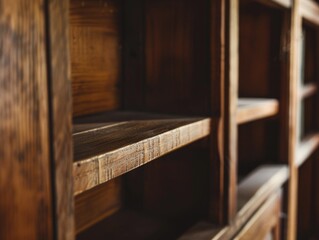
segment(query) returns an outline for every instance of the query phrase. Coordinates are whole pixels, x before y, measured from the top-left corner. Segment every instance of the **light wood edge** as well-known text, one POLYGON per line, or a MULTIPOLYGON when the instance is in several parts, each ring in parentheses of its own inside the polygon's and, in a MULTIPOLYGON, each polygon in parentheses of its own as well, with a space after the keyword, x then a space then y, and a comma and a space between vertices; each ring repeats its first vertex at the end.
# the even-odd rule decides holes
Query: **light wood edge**
MULTIPOLYGON (((281 198, 281 191, 278 191, 277 193, 273 195, 269 198, 266 201, 261 207, 246 224, 240 232, 234 239, 235 240, 246 239, 247 237, 246 235, 250 230, 254 228, 254 223, 255 225, 260 219, 265 218, 265 215, 270 215, 271 219, 263 219, 266 223, 268 228, 263 230, 268 232, 271 231, 272 227, 275 227, 279 220, 280 222, 280 217, 279 212, 280 214, 281 198), (275 214, 275 216, 272 215, 275 214)), ((268 233, 263 232, 266 234, 268 233)), ((262 231, 262 229, 259 230, 262 231)))
MULTIPOLYGON (((257 192, 252 196, 249 200, 238 212, 238 216, 244 216, 247 212, 251 212, 254 207, 253 206, 259 205, 273 192, 280 186, 281 186, 286 182, 289 177, 289 171, 287 166, 285 165, 276 165, 276 169, 274 169, 274 173, 268 181, 258 188, 257 192)), ((256 175, 257 177, 259 171, 263 169, 267 169, 269 166, 272 168, 274 167, 270 165, 264 165, 266 166, 262 166, 257 169, 249 176, 247 178, 251 176, 256 175)), ((238 189, 240 190, 240 189, 244 188, 244 180, 243 179, 243 183, 238 185, 240 185, 238 189)), ((237 194, 240 195, 240 193, 237 194)))
POLYGON ((318 149, 319 145, 319 133, 315 134, 313 134, 307 137, 300 142, 297 149, 296 164, 297 167, 300 167, 314 152, 318 149))
POLYGON ((317 84, 313 83, 308 83, 310 84, 307 84, 301 88, 300 95, 300 100, 301 100, 314 95, 317 93, 318 89, 318 88, 317 84))
POLYGON ((274 99, 269 99, 264 102, 253 104, 250 106, 244 107, 240 107, 237 109, 236 120, 237 124, 241 124, 249 122, 256 120, 265 118, 277 115, 279 112, 279 104, 278 100, 274 99))
MULTIPOLYGON (((290 8, 292 4, 290 0, 270 0, 272 1, 266 0, 253 0, 255 1, 266 6, 272 7, 279 8, 289 9, 290 8)), ((243 0, 246 1, 248 0, 243 0)))
POLYGON ((175 129, 124 147, 98 156, 81 161, 73 162, 73 173, 75 184, 75 190, 74 195, 80 194, 80 193, 128 172, 153 160, 202 138, 207 137, 210 133, 210 119, 208 118, 196 122, 179 127, 175 129), (112 158, 119 157, 123 160, 110 163, 108 159, 112 156, 112 158), (83 178, 83 174, 89 184, 82 185, 80 182, 83 178), (159 145, 158 142, 166 144, 159 145))
POLYGON ((319 4, 312 0, 300 0, 300 14, 303 18, 312 23, 319 26, 319 4))

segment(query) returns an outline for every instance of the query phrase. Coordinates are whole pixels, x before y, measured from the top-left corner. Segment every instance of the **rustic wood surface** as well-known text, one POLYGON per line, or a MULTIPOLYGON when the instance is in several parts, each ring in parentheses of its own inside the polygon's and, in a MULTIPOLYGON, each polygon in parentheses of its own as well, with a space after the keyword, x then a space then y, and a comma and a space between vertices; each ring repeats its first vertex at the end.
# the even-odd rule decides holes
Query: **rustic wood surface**
POLYGON ((50 84, 49 91, 51 115, 50 127, 52 139, 53 165, 52 173, 55 181, 54 187, 56 227, 57 235, 57 240, 68 240, 75 239, 74 224, 74 215, 73 178, 72 169, 73 163, 72 126, 72 108, 71 83, 69 55, 69 46, 68 42, 69 36, 69 1, 59 0, 48 1, 48 20, 49 24, 48 29, 49 39, 48 56, 50 56, 48 62, 50 70, 49 81, 50 84))
POLYGON ((48 129, 49 119, 48 87, 47 80, 45 30, 45 1, 37 0, 31 2, 20 0, 0 0, 0 112, 0 136, 1 140, 0 153, 1 166, 0 171, 0 213, 1 217, 0 232, 0 239, 7 240, 18 239, 54 239, 52 208, 52 201, 50 171, 50 165, 49 133, 48 129))
POLYGON ((74 167, 73 171, 75 184, 75 194, 77 194, 123 174, 174 150, 206 136, 210 135, 210 119, 188 118, 184 119, 171 119, 126 121, 115 123, 107 123, 102 127, 98 124, 99 128, 94 127, 90 130, 74 133, 74 167))
POLYGON ((259 119, 274 116, 279 113, 279 104, 278 100, 274 99, 251 98, 239 98, 238 102, 238 106, 236 116, 236 120, 237 124, 241 124, 259 119))
POLYGON ((70 42, 71 64, 73 99, 73 114, 76 116, 103 111, 117 109, 120 104, 120 87, 121 63, 122 59, 121 54, 122 50, 121 41, 121 17, 122 11, 120 1, 112 0, 105 1, 95 0, 86 1, 76 0, 70 0, 70 42))

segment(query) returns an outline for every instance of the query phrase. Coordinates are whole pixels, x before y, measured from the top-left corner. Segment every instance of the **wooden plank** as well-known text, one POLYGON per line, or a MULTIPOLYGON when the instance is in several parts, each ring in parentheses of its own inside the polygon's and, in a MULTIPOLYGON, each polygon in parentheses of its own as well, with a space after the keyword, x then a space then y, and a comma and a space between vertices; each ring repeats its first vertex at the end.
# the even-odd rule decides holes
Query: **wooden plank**
POLYGON ((305 98, 310 97, 314 95, 318 92, 318 87, 316 83, 309 83, 302 87, 302 88, 300 92, 300 98, 301 100, 305 98))
POLYGON ((296 166, 301 166, 317 149, 318 151, 319 143, 319 133, 315 133, 317 134, 312 134, 303 139, 299 144, 298 149, 297 147, 296 166))
POLYGON ((53 239, 54 233, 53 225, 50 168, 49 132, 48 127, 49 120, 48 105, 48 87, 47 82, 45 30, 45 1, 37 0, 30 2, 22 0, 0 0, 0 106, 0 160, 1 164, 0 173, 0 213, 1 217, 0 234, 0 239, 6 240, 17 239, 53 239))
POLYGON ((75 181, 75 194, 77 194, 123 174, 146 163, 188 144, 209 135, 210 133, 210 120, 207 118, 177 118, 175 119, 162 119, 126 121, 113 125, 106 124, 106 126, 97 128, 93 127, 91 131, 78 132, 74 134, 74 158, 73 173, 75 181))
POLYGON ((122 59, 121 54, 122 50, 121 41, 122 30, 121 15, 123 10, 120 1, 112 0, 105 1, 95 0, 86 1, 76 0, 70 0, 70 44, 71 64, 73 103, 73 112, 75 116, 104 111, 117 109, 120 105, 120 77, 122 68, 121 65, 122 59))
POLYGON ((300 10, 299 10, 302 17, 311 23, 319 26, 319 4, 316 2, 312 0, 300 0, 300 10))
POLYGON ((236 240, 253 239, 267 239, 266 237, 271 234, 270 239, 276 240, 280 240, 279 228, 280 230, 280 225, 281 203, 281 196, 280 192, 270 197, 266 202, 248 222, 245 226, 240 232, 234 239, 236 240), (273 230, 277 229, 277 231, 273 230))
POLYGON ((238 106, 237 110, 236 117, 237 124, 241 124, 245 123, 259 119, 265 118, 277 115, 279 111, 279 104, 278 100, 274 99, 270 99, 250 98, 240 98, 238 101, 238 106))
POLYGON ((48 48, 49 53, 48 66, 50 70, 50 74, 49 78, 50 86, 49 90, 51 115, 50 127, 52 139, 51 140, 51 150, 53 153, 53 164, 54 168, 52 172, 55 182, 54 187, 56 227, 57 235, 57 240, 68 240, 75 239, 74 230, 74 221, 73 170, 72 159, 73 155, 72 134, 72 105, 70 76, 69 47, 69 1, 59 0, 54 1, 48 1, 48 35, 50 45, 48 48))
POLYGON ((105 218, 110 216, 118 211, 122 207, 121 194, 122 196, 121 187, 122 178, 116 178, 108 182, 100 185, 83 193, 76 196, 75 199, 75 215, 76 233, 78 234, 82 232, 105 218))
POLYGON ((196 239, 200 240, 209 239, 220 240, 225 239, 232 239, 237 232, 242 228, 264 202, 273 194, 278 191, 287 180, 289 174, 288 167, 284 165, 265 165, 257 169, 243 180, 238 187, 238 209, 237 214, 233 221, 230 225, 223 227, 217 226, 210 223, 201 222, 192 228, 180 238, 184 240, 189 239, 196 239))

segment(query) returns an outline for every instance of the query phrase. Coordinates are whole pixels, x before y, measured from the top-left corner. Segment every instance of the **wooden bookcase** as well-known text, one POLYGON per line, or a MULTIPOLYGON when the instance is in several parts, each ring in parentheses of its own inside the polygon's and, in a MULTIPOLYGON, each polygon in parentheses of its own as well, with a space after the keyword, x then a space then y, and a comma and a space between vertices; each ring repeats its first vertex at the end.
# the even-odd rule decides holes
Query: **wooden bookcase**
POLYGON ((0 194, 0 211, 3 221, 0 228, 0 239, 78 239, 199 239, 309 239, 319 237, 319 197, 317 190, 319 183, 319 2, 311 0, 203 0, 34 0, 31 4, 21 0, 0 0, 0 136, 3 143, 0 149, 0 194))

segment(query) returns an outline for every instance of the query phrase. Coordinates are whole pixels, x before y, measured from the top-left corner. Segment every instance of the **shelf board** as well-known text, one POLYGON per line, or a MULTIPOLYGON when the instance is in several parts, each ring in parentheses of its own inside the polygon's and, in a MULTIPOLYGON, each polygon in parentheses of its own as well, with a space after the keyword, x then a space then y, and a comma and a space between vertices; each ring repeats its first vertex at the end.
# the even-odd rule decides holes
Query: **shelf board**
POLYGON ((302 17, 309 22, 315 24, 315 25, 319 25, 319 4, 316 2, 312 0, 301 0, 300 5, 300 12, 302 17))
POLYGON ((204 221, 197 224, 186 232, 179 240, 185 240, 196 239, 200 240, 209 239, 215 240, 220 239, 232 239, 234 235, 238 232, 257 210, 272 194, 278 191, 287 180, 289 175, 288 167, 285 165, 264 165, 255 170, 242 181, 240 183, 238 187, 237 214, 231 225, 223 227, 218 227, 210 223, 204 221))
POLYGON ((156 115, 132 113, 111 113, 98 116, 83 118, 74 125, 73 135, 74 149, 74 159, 73 170, 75 194, 78 194, 130 171, 168 153, 209 135, 210 133, 210 118, 188 117, 172 117, 156 115))
POLYGON ((317 134, 312 134, 304 138, 299 144, 297 149, 296 164, 298 167, 302 165, 318 148, 319 146, 319 133, 315 133, 317 134))
POLYGON ((300 99, 304 99, 308 97, 312 96, 316 94, 318 90, 318 88, 317 84, 313 83, 309 83, 305 85, 301 88, 300 99))
POLYGON ((237 124, 241 124, 245 123, 259 119, 275 116, 279 111, 279 104, 278 100, 274 99, 254 98, 239 98, 238 103, 236 120, 237 124))

